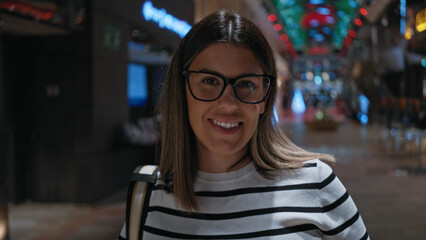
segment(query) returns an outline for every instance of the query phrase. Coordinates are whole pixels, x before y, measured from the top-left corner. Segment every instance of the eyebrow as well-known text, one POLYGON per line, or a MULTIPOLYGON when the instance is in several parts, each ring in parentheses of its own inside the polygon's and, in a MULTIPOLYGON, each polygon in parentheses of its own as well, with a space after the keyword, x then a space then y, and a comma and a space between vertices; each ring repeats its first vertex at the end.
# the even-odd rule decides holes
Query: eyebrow
POLYGON ((223 77, 231 79, 236 78, 238 78, 242 76, 251 75, 265 75, 263 74, 255 73, 251 72, 240 74, 234 77, 231 77, 225 76, 221 73, 210 69, 204 68, 195 71, 202 71, 204 72, 216 74, 223 77))

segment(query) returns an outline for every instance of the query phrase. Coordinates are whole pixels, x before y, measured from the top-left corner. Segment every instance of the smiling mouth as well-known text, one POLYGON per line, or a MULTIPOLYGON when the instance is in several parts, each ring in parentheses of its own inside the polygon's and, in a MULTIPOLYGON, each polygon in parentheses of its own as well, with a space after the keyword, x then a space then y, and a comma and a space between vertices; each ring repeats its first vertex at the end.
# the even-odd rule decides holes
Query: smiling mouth
POLYGON ((240 124, 238 123, 231 123, 221 122, 216 120, 212 120, 212 122, 218 126, 219 126, 225 129, 229 129, 237 127, 240 124))

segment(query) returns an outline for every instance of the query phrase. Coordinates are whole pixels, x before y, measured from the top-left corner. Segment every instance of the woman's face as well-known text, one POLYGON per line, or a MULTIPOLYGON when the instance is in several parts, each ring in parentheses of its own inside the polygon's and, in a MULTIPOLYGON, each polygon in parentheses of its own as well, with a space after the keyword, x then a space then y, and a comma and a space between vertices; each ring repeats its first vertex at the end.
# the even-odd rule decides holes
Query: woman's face
MULTIPOLYGON (((247 145, 254 133, 258 125, 259 115, 263 113, 265 109, 265 103, 253 104, 248 104, 240 102, 235 96, 231 85, 227 85, 221 97, 215 101, 209 102, 205 102, 194 99, 189 90, 188 84, 186 84, 186 92, 188 107, 188 112, 190 124, 195 134, 200 157, 209 156, 208 158, 237 159, 237 162, 247 151, 247 145)), ((214 43, 203 50, 194 60, 189 67, 188 71, 205 71, 219 74, 227 78, 235 78, 244 74, 265 74, 251 51, 243 47, 225 43, 214 43)))

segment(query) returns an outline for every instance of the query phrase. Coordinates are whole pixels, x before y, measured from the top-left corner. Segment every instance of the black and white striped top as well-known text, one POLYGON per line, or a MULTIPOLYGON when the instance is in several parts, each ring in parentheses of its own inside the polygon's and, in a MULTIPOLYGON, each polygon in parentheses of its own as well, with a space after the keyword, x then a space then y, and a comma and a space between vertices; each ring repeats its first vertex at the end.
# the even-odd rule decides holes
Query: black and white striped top
MULTIPOLYGON (((157 183, 152 193, 146 224, 144 230, 143 239, 289 239, 293 240, 302 239, 343 239, 348 240, 369 239, 365 226, 352 199, 340 181, 328 165, 318 160, 313 160, 306 163, 303 168, 290 172, 283 172, 272 180, 267 179, 258 174, 253 163, 233 172, 215 174, 199 172, 195 183, 196 196, 200 207, 200 212, 195 214, 186 212, 176 205, 172 194, 167 192, 162 182, 157 183)), ((125 231, 121 232, 119 239, 125 239, 125 231)))

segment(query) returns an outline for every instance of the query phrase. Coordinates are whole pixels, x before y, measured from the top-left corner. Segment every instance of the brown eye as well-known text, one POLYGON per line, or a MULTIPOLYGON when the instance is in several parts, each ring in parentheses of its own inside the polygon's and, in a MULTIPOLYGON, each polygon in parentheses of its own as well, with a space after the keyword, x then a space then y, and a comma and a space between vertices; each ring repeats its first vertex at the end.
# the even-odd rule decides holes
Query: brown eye
POLYGON ((204 83, 210 85, 219 85, 219 83, 218 79, 213 78, 209 77, 211 78, 206 78, 201 81, 204 83))

